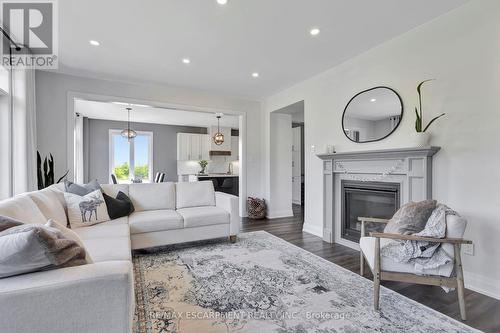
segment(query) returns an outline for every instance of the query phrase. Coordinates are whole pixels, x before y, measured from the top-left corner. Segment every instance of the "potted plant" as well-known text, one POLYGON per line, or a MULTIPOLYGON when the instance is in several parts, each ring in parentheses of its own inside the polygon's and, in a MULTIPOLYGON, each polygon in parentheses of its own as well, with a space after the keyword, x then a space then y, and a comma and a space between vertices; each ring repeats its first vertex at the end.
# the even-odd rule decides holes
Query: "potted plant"
POLYGON ((204 160, 200 160, 198 163, 202 169, 200 170, 199 174, 205 174, 206 172, 206 170, 205 170, 208 164, 208 161, 204 160))
POLYGON ((427 131, 431 124, 432 124, 438 119, 445 115, 445 113, 435 117, 424 127, 423 114, 422 99, 422 95, 421 90, 423 85, 427 82, 432 81, 432 79, 420 82, 417 87, 417 91, 419 99, 419 106, 415 108, 416 119, 415 126, 416 133, 414 135, 414 142, 417 147, 423 147, 428 145, 430 139, 430 135, 427 131))
POLYGON ((51 153, 47 159, 47 157, 42 161, 40 153, 37 150, 37 174, 38 190, 41 190, 50 186, 54 184, 58 184, 66 177, 69 172, 69 170, 65 172, 66 173, 55 182, 54 169, 54 159, 51 153))

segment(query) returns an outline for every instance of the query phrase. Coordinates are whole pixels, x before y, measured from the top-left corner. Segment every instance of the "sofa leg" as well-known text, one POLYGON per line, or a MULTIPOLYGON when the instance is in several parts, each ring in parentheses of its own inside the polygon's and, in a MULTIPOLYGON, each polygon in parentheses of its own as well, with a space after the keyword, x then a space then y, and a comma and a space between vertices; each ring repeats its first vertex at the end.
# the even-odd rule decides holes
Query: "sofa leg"
POLYGON ((230 235, 229 237, 229 241, 232 243, 236 243, 237 239, 237 236, 235 235, 230 235))

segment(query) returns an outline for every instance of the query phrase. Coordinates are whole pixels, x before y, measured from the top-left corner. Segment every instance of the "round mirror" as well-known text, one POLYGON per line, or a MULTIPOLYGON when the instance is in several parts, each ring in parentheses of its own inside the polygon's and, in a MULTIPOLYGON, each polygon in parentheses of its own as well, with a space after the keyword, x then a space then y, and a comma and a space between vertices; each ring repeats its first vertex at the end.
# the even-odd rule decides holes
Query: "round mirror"
POLYGON ((361 92, 355 95, 349 102, 344 110, 342 124, 345 135, 352 141, 360 143, 378 141, 384 139, 394 132, 399 125, 403 114, 403 106, 401 98, 393 89, 386 87, 376 87, 361 92))

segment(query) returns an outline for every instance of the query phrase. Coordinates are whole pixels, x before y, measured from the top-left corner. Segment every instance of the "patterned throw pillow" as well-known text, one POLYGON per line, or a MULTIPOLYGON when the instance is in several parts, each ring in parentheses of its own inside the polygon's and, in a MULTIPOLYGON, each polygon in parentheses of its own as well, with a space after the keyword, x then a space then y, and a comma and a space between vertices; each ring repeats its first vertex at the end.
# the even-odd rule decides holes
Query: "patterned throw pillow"
POLYGON ((427 221, 436 207, 437 201, 435 200, 427 200, 419 202, 410 202, 402 206, 394 215, 386 226, 384 230, 385 233, 390 233, 407 235, 416 233, 422 231, 425 227, 427 221))
POLYGON ((84 196, 80 196, 72 193, 64 193, 67 208, 68 218, 71 227, 74 228, 88 226, 103 222, 110 220, 105 202, 101 190, 96 190, 84 196))

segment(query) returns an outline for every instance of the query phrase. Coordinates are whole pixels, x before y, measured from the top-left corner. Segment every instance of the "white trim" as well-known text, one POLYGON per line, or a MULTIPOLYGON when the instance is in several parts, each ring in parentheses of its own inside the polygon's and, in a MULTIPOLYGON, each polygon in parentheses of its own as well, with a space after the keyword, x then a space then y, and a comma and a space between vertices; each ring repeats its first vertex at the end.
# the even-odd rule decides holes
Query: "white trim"
POLYGON ((75 112, 75 108, 74 103, 75 99, 79 99, 106 102, 117 101, 121 101, 133 104, 144 104, 162 108, 210 113, 222 113, 237 116, 239 117, 240 147, 239 162, 239 195, 240 217, 246 216, 247 182, 247 116, 246 112, 227 109, 215 108, 163 102, 119 96, 102 95, 82 92, 68 91, 67 96, 67 138, 66 142, 67 148, 67 169, 70 170, 67 179, 73 180, 74 161, 73 140, 74 123, 73 119, 75 112))
POLYGON ((321 227, 315 226, 308 223, 304 223, 303 228, 303 232, 306 232, 313 235, 323 238, 323 231, 321 227))
POLYGON ((493 298, 500 300, 500 285, 497 280, 492 279, 488 277, 472 272, 468 271, 464 271, 464 282, 466 288, 493 298))
POLYGON ((266 218, 271 219, 282 218, 295 216, 293 215, 293 211, 290 209, 291 210, 273 211, 268 211, 266 218))

